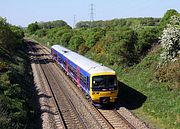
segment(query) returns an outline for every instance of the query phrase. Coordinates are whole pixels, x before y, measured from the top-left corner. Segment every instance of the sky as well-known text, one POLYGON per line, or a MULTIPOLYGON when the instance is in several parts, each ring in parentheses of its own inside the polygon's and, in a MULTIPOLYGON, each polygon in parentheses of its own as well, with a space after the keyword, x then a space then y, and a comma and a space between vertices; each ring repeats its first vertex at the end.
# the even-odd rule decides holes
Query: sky
POLYGON ((14 25, 25 27, 29 24, 38 21, 36 22, 45 21, 62 20, 66 21, 69 25, 74 26, 74 15, 75 17, 75 22, 84 21, 89 21, 90 19, 91 8, 91 4, 93 4, 94 20, 109 20, 117 18, 141 17, 154 17, 158 18, 163 16, 166 11, 170 9, 176 9, 180 14, 180 0, 0 0, 0 16, 7 19, 8 22, 14 25))

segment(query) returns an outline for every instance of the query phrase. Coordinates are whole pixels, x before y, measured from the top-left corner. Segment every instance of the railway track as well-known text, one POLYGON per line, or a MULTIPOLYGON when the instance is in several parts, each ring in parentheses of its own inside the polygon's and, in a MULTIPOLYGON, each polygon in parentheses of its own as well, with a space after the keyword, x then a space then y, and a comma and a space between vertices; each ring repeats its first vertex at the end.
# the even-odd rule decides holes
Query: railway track
POLYGON ((119 113, 115 110, 105 110, 99 109, 99 110, 106 119, 112 124, 114 128, 125 129, 135 129, 135 127, 130 123, 119 113))
MULTIPOLYGON (((136 128, 124 118, 120 113, 115 110, 105 110, 93 108, 95 107, 90 104, 92 106, 91 109, 92 109, 97 113, 95 114, 99 114, 99 117, 100 115, 105 122, 106 120, 108 125, 109 123, 109 127, 113 128, 117 128, 124 129, 122 128, 129 129, 127 128, 134 129, 136 128)), ((73 89, 73 85, 71 88, 74 92, 77 92, 77 97, 79 93, 73 89)), ((81 93, 81 97, 79 99, 83 97, 84 96, 82 92, 81 93)), ((46 48, 44 49, 48 52, 50 51, 46 48)), ((68 80, 70 79, 65 80, 68 82, 66 83, 71 83, 68 80)), ((62 75, 64 73, 60 72, 58 72, 62 74, 61 75, 62 76, 64 75, 62 75)))
MULTIPOLYGON (((97 109, 85 99, 83 92, 78 89, 70 79, 66 76, 64 74, 59 68, 56 64, 46 61, 50 60, 49 53, 50 51, 46 48, 43 47, 39 45, 37 45, 35 51, 39 51, 42 56, 40 62, 38 62, 48 83, 48 85, 51 91, 51 93, 54 99, 54 103, 55 103, 61 120, 57 123, 60 123, 62 128, 109 128, 134 129, 135 127, 130 124, 124 117, 115 110, 107 110, 97 109), (66 87, 64 86, 68 86, 68 88, 66 87), (69 93, 73 91, 73 93, 69 93)), ((41 57, 37 57, 35 58, 39 58, 41 57)))
MULTIPOLYGON (((54 114, 54 118, 51 118, 51 120, 53 123, 53 127, 51 126, 49 127, 56 128, 66 128, 65 124, 61 116, 62 115, 60 110, 59 109, 56 98, 52 95, 54 95, 51 91, 50 86, 49 88, 49 83, 47 79, 47 77, 44 73, 44 71, 41 67, 41 63, 39 63, 43 61, 38 58, 42 55, 41 54, 37 54, 37 50, 32 47, 34 44, 29 44, 29 50, 30 48, 33 55, 31 61, 33 61, 36 65, 37 74, 39 75, 39 78, 38 78, 41 84, 39 85, 44 85, 40 88, 42 88, 42 93, 40 94, 51 96, 53 96, 51 100, 52 101, 45 100, 44 104, 45 106, 48 102, 48 104, 54 107, 54 112, 56 112, 56 114, 54 114), (52 120, 53 119, 55 120, 52 120)), ((45 108, 45 110, 50 111, 50 109, 45 108)), ((43 110, 42 108, 41 110, 43 110)), ((45 128, 47 128, 46 126, 45 128)))
MULTIPOLYGON (((84 102, 84 97, 80 97, 78 94, 80 93, 76 93, 75 95, 74 93, 74 96, 69 97, 73 100, 76 105, 77 109, 80 109, 79 113, 83 115, 84 116, 86 116, 83 118, 87 120, 85 121, 90 121, 91 119, 91 122, 88 122, 88 128, 110 128, 110 129, 114 127, 108 122, 110 121, 107 121, 105 117, 100 114, 99 112, 94 106, 90 105, 89 104, 86 100, 84 102), (76 101, 75 99, 76 97, 76 101)), ((57 71, 54 69, 53 69, 55 74, 59 75, 58 78, 59 83, 63 83, 64 86, 69 84, 70 83, 66 81, 69 80, 71 82, 70 87, 67 87, 69 88, 64 90, 67 90, 69 89, 69 92, 75 91, 72 89, 74 88, 74 84, 72 84, 72 82, 65 76, 64 77, 64 73, 57 71), (64 80, 65 81, 60 81, 60 80, 64 80), (64 78, 66 77, 66 79, 64 78)), ((54 65, 53 68, 57 67, 58 71, 59 69, 60 68, 56 66, 58 65, 53 64, 51 65, 54 65)), ((43 52, 47 53, 47 49, 46 51, 43 52)), ((62 86, 61 88, 63 88, 62 86)))
MULTIPOLYGON (((42 59, 40 61, 40 57, 37 57, 37 54, 36 56, 36 62, 41 65, 39 65, 40 68, 38 69, 42 69, 43 75, 44 73, 44 78, 46 78, 51 94, 55 105, 57 110, 57 115, 58 113, 60 117, 58 118, 61 119, 57 122, 56 123, 56 127, 63 128, 73 128, 71 129, 78 128, 87 128, 82 119, 77 112, 73 104, 67 95, 59 88, 59 84, 57 82, 54 78, 54 74, 51 71, 49 67, 46 63, 47 63, 46 60, 42 59), (52 87, 53 85, 53 89, 52 87)), ((33 47, 32 46, 32 51, 36 51, 34 52, 40 51, 33 47)), ((38 54, 41 55, 43 54, 38 54)))

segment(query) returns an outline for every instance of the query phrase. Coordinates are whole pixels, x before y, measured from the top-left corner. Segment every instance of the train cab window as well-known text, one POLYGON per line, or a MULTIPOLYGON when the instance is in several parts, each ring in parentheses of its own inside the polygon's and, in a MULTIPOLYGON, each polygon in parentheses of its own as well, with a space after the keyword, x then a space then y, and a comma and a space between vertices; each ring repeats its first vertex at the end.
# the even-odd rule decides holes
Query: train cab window
POLYGON ((106 90, 115 89, 113 90, 117 89, 117 80, 115 75, 104 75, 100 76, 94 76, 93 79, 93 90, 106 90))
POLYGON ((117 82, 116 78, 112 77, 108 78, 107 77, 106 83, 107 81, 107 84, 109 87, 114 86, 116 86, 116 80, 117 82))
POLYGON ((98 77, 93 77, 93 86, 95 87, 99 86, 97 87, 105 87, 105 80, 103 76, 96 76, 98 77))

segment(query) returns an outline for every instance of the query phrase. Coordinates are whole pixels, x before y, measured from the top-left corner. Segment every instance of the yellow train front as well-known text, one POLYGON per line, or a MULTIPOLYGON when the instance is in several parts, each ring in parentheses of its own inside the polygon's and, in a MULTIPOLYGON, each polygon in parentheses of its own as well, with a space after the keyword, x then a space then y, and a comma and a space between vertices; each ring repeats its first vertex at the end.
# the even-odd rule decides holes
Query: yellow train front
POLYGON ((53 60, 57 62, 57 63, 67 74, 70 78, 74 80, 74 81, 85 93, 92 101, 94 105, 111 103, 111 102, 115 102, 118 92, 117 84, 117 80, 115 71, 94 61, 87 58, 79 54, 68 49, 58 45, 54 45, 51 49, 51 55, 53 60))
POLYGON ((115 73, 116 72, 102 72, 104 73, 100 73, 92 74, 90 78, 91 81, 90 86, 90 95, 92 100, 95 105, 98 104, 103 104, 114 103, 116 101, 118 92, 117 83, 117 79, 115 73))

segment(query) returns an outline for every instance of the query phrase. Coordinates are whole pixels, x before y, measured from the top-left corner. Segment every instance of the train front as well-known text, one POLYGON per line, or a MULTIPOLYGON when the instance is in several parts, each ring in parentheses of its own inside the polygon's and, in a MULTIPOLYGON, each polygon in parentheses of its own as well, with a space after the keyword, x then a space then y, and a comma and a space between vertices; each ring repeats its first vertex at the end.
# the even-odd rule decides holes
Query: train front
POLYGON ((115 102, 117 98, 118 91, 117 82, 117 78, 115 74, 116 73, 106 73, 102 74, 96 74, 91 76, 91 86, 90 90, 91 98, 94 104, 108 104, 112 102, 115 102))

